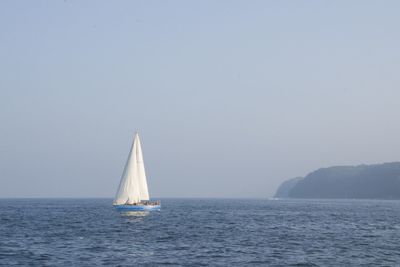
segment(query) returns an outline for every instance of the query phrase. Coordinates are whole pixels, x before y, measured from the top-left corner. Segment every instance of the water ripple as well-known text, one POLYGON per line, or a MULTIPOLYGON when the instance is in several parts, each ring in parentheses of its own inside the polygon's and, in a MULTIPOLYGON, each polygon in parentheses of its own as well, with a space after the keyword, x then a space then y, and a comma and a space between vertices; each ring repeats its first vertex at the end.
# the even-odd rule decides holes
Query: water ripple
POLYGON ((112 209, 111 200, 102 199, 68 200, 25 199, 11 200, 2 199, 0 203, 0 265, 7 266, 133 266, 250 266, 350 266, 354 265, 377 266, 396 266, 400 261, 400 201, 318 201, 304 200, 300 201, 286 200, 163 200, 162 212, 121 214, 112 209))

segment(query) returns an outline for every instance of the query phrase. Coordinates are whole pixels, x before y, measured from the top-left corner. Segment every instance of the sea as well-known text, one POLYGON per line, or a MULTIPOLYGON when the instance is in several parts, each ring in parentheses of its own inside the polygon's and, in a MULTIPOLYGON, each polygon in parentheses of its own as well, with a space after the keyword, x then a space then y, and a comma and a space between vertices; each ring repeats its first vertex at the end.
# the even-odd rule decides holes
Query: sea
POLYGON ((0 266, 7 266, 400 266, 400 201, 364 200, 284 200, 262 199, 162 199, 162 210, 146 213, 119 213, 113 208, 111 199, 0 199, 0 266))

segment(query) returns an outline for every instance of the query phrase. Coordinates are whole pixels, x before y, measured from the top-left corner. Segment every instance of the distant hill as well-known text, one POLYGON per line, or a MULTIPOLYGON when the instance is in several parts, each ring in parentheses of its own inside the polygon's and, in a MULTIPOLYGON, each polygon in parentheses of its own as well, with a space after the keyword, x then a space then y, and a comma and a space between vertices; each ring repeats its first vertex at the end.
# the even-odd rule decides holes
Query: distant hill
POLYGON ((303 179, 303 177, 297 177, 285 181, 280 185, 276 192, 274 197, 277 198, 287 198, 289 197, 289 193, 293 187, 297 184, 297 182, 303 179))
POLYGON ((338 166, 319 169, 309 174, 302 179, 294 180, 294 179, 284 182, 278 190, 276 195, 286 195, 292 198, 329 198, 372 199, 400 199, 400 162, 388 163, 371 165, 349 166, 338 166))

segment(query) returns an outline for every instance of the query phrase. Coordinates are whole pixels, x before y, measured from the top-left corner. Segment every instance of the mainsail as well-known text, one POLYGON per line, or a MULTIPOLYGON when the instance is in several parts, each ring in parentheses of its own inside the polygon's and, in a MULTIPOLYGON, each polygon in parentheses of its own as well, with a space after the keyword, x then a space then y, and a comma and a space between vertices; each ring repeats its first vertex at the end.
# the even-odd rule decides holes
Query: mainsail
POLYGON ((136 133, 124 170, 116 196, 114 200, 114 205, 131 204, 139 203, 143 200, 149 200, 149 196, 142 153, 140 141, 138 133, 136 133))

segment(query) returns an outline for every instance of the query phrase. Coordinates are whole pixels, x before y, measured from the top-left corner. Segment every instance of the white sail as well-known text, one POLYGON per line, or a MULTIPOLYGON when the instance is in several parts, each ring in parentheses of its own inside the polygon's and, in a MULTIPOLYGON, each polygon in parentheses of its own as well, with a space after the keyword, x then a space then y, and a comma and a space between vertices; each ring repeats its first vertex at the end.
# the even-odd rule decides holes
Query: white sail
POLYGON ((149 200, 149 195, 147 186, 147 182, 145 172, 141 147, 139 136, 136 132, 136 134, 126 163, 124 170, 116 196, 114 200, 115 205, 129 204, 133 204, 138 203, 143 200, 149 200))
POLYGON ((139 185, 140 199, 143 200, 149 200, 149 196, 147 182, 144 165, 143 156, 142 152, 140 139, 138 134, 136 134, 137 145, 136 149, 137 153, 137 165, 138 181, 139 185))

